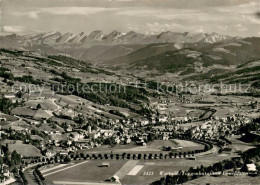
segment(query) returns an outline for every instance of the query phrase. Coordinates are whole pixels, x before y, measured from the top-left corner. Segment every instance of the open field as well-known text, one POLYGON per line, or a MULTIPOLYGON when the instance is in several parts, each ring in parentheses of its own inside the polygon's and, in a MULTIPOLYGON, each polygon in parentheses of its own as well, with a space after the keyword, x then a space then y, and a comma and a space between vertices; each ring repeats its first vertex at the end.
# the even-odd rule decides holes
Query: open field
POLYGON ((23 107, 18 107, 14 109, 13 108, 12 112, 14 115, 25 116, 33 117, 36 113, 38 111, 34 110, 30 109, 31 108, 23 107))
MULTIPOLYGON (((145 166, 133 177, 128 175, 121 181, 123 185, 124 184, 128 185, 133 184, 140 184, 147 185, 167 175, 173 175, 177 174, 180 170, 187 170, 191 167, 197 167, 201 165, 208 166, 206 165, 211 165, 219 161, 233 157, 230 155, 225 155, 213 154, 209 154, 209 155, 197 157, 197 159, 195 160, 179 159, 174 159, 152 160, 142 160, 137 164, 143 166, 145 166)), ((202 183, 200 184, 204 184, 206 183, 202 183)))
POLYGON ((127 176, 122 180, 122 184, 128 185, 129 184, 143 184, 147 185, 163 177, 168 173, 174 173, 178 172, 178 169, 182 169, 185 170, 186 168, 176 166, 176 167, 155 166, 154 166, 150 165, 151 166, 147 166, 141 169, 137 175, 133 177, 134 176, 127 176))
MULTIPOLYGON (((59 184, 58 181, 62 181, 64 185, 65 182, 90 183, 90 182, 95 183, 111 178, 113 175, 117 175, 120 179, 123 184, 128 184, 130 183, 135 184, 139 184, 142 182, 147 184, 156 180, 164 176, 168 172, 170 173, 177 172, 180 170, 184 170, 189 168, 189 165, 185 159, 176 160, 158 160, 149 162, 134 160, 128 160, 130 161, 122 160, 99 160, 81 161, 77 161, 67 165, 57 166, 51 167, 50 170, 46 169, 42 170, 43 175, 47 180, 47 184, 59 184), (110 167, 99 167, 104 162, 108 162, 110 165, 110 167), (149 175, 144 172, 153 172, 152 175, 149 175), (184 162, 187 165, 183 165, 184 162)), ((192 165, 196 166, 197 162, 192 165)))
POLYGON ((156 140, 152 142, 149 144, 149 147, 154 148, 161 149, 163 146, 168 147, 176 148, 177 147, 181 145, 177 145, 179 144, 175 142, 170 140, 156 140))
POLYGON ((228 137, 227 139, 232 142, 231 148, 236 152, 238 151, 242 151, 243 152, 248 150, 252 148, 254 148, 254 146, 239 140, 238 141, 239 137, 240 136, 230 136, 232 137, 228 137))
POLYGON ((15 143, 9 144, 8 143, 9 151, 12 152, 15 150, 20 154, 25 157, 40 156, 40 157, 42 156, 39 150, 35 146, 27 144, 23 144, 22 142, 16 141, 15 143))
POLYGON ((106 154, 113 152, 114 154, 131 153, 139 154, 140 153, 147 153, 145 154, 152 153, 168 153, 168 151, 162 151, 162 147, 164 146, 166 147, 171 146, 169 147, 175 148, 180 146, 184 147, 182 149, 182 151, 188 152, 186 151, 199 150, 204 149, 204 145, 196 143, 190 141, 180 140, 156 140, 144 146, 140 146, 133 143, 132 144, 124 145, 118 145, 114 147, 105 146, 79 151, 87 154, 96 153, 96 154, 101 153, 108 153, 106 154))
POLYGON ((47 99, 43 99, 45 100, 30 100, 27 102, 26 103, 27 106, 36 108, 36 107, 39 103, 43 109, 48 110, 54 111, 54 110, 58 109, 58 106, 51 101, 47 99))
POLYGON ((122 145, 111 148, 112 147, 104 146, 100 147, 86 150, 82 150, 81 152, 86 153, 106 153, 108 154, 112 152, 116 154, 131 153, 142 153, 155 152, 157 153, 161 151, 162 150, 154 148, 147 146, 140 146, 132 144, 130 145, 122 145))
POLYGON ((176 139, 174 139, 174 142, 178 143, 179 146, 184 147, 180 150, 183 152, 185 152, 197 150, 202 150, 204 149, 204 145, 202 144, 201 144, 191 141, 176 139))
MULTIPOLYGON (((12 122, 16 121, 19 119, 15 117, 10 115, 6 114, 0 112, 0 118, 5 118, 7 123, 8 121, 12 122)), ((4 121, 3 120, 3 122, 4 122, 4 121)), ((2 123, 2 122, 1 121, 1 123, 2 123)))
POLYGON ((232 106, 233 107, 229 106, 226 106, 225 105, 218 107, 214 107, 215 111, 216 109, 216 114, 215 112, 214 116, 223 117, 232 115, 236 113, 240 113, 239 114, 244 112, 246 109, 247 108, 243 108, 243 110, 239 108, 232 106))
MULTIPOLYGON (((78 184, 83 183, 96 183, 102 181, 115 175, 119 176, 122 184, 148 184, 155 181, 160 179, 168 174, 172 175, 178 173, 179 170, 187 170, 191 167, 197 167, 201 165, 207 166, 226 159, 230 159, 231 157, 235 157, 235 155, 227 154, 218 154, 216 149, 213 153, 205 155, 197 156, 195 160, 190 160, 182 158, 165 159, 147 160, 105 160, 100 160, 74 161, 68 165, 56 167, 51 167, 51 170, 45 169, 43 171, 43 175, 50 174, 46 176, 47 182, 49 184, 55 183, 60 182, 62 184, 67 184, 64 182, 78 182, 78 184), (110 167, 99 167, 103 162, 108 162, 110 165, 110 167)), ((186 147, 190 145, 190 143, 186 143, 186 147)))
POLYGON ((244 185, 255 185, 259 184, 260 181, 260 177, 252 177, 245 175, 240 175, 236 176, 229 176, 211 177, 209 176, 201 177, 197 179, 190 181, 184 184, 187 185, 193 185, 210 184, 223 184, 223 185, 227 184, 244 185))
POLYGON ((179 146, 186 147, 194 147, 199 146, 199 144, 191 141, 176 139, 174 139, 175 142, 179 144, 179 146))
POLYGON ((109 179, 128 161, 121 161, 123 160, 118 161, 114 160, 102 160, 104 161, 99 160, 91 161, 76 161, 75 164, 70 165, 72 166, 76 164, 80 164, 79 165, 69 168, 69 166, 58 168, 52 171, 48 171, 42 174, 44 175, 51 174, 45 177, 47 180, 47 184, 53 184, 53 181, 65 181, 78 182, 76 181, 83 182, 96 182, 103 181, 107 179, 109 179), (103 162, 107 162, 111 165, 108 167, 101 167, 102 163, 103 162), (52 172, 52 174, 49 173, 52 172), (69 169, 64 169, 67 168, 69 169), (63 171, 58 171, 61 170, 63 171))
POLYGON ((198 109, 193 109, 193 107, 186 107, 179 104, 173 103, 168 103, 166 104, 159 104, 159 110, 166 114, 171 114, 171 116, 176 117, 198 117, 204 113, 206 111, 198 109))

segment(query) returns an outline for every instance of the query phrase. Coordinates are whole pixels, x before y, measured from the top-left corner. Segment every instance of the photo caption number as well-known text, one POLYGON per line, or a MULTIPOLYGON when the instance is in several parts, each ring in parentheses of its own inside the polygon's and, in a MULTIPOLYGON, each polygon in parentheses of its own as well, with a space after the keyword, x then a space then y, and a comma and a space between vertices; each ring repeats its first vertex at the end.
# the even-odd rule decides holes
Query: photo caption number
POLYGON ((144 172, 143 176, 151 176, 155 173, 152 171, 147 171, 149 172, 144 172))

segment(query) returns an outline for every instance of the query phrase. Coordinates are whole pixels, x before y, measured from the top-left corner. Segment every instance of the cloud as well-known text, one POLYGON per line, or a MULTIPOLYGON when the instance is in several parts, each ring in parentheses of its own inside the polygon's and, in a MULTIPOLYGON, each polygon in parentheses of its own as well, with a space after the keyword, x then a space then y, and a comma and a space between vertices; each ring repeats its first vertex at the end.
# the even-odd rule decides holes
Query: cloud
POLYGON ((199 27, 193 29, 195 29, 195 32, 200 33, 206 32, 205 31, 203 26, 197 26, 199 27))
POLYGON ((204 26, 200 25, 190 25, 188 26, 180 24, 174 23, 165 23, 153 22, 149 22, 151 23, 141 24, 132 24, 128 23, 127 26, 128 29, 131 30, 139 32, 142 32, 146 34, 158 34, 162 32, 168 31, 179 32, 187 32, 200 33, 205 32, 204 26))
POLYGON ((249 14, 247 15, 241 15, 242 19, 244 19, 244 20, 249 22, 253 24, 260 24, 260 19, 255 16, 254 14, 249 14))
POLYGON ((106 11, 112 11, 117 9, 118 8, 114 8, 96 7, 54 7, 50 8, 42 8, 40 9, 41 13, 48 13, 56 15, 82 15, 86 16, 92 14, 98 13, 106 11))
POLYGON ((19 33, 23 32, 24 28, 23 26, 14 26, 8 25, 10 26, 3 26, 3 32, 14 33, 19 33))
POLYGON ((186 21, 191 21, 196 19, 196 21, 217 21, 222 20, 222 17, 213 15, 209 12, 205 10, 201 10, 183 9, 179 9, 169 8, 165 9, 151 8, 143 10, 144 9, 138 9, 133 9, 127 10, 122 10, 116 13, 119 15, 122 15, 136 17, 154 18, 158 19, 170 21, 179 20, 186 21))
POLYGON ((240 24, 236 24, 235 26, 234 24, 234 28, 239 31, 242 32, 248 31, 248 28, 245 27, 240 24))
POLYGON ((216 13, 222 13, 231 20, 234 20, 246 23, 256 24, 260 24, 260 20, 257 15, 259 5, 255 1, 254 3, 253 1, 248 3, 239 5, 226 7, 216 8, 212 9, 216 11, 216 13))
POLYGON ((18 16, 26 16, 33 19, 38 19, 39 15, 39 14, 43 14, 62 15, 80 15, 87 16, 89 15, 107 11, 113 11, 117 10, 117 8, 113 8, 97 7, 50 7, 48 8, 38 8, 37 10, 25 12, 14 12, 13 15, 18 16))
POLYGON ((32 19, 38 19, 38 14, 42 11, 30 11, 26 12, 12 12, 11 14, 17 17, 24 16, 26 16, 32 19))
POLYGON ((257 2, 252 2, 243 4, 238 5, 228 6, 225 7, 225 6, 214 8, 216 10, 220 12, 226 13, 239 14, 249 14, 257 11, 258 7, 258 6, 257 2))
POLYGON ((30 12, 29 11, 28 16, 33 19, 38 19, 38 12, 32 11, 34 12, 30 12))

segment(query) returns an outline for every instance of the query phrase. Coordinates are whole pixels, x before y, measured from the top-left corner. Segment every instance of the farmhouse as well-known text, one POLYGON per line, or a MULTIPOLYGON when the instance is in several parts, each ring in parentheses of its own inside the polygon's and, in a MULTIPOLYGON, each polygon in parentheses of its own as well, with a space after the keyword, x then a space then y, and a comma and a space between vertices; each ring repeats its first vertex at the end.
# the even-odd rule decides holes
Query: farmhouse
POLYGON ((196 160, 196 157, 195 156, 191 156, 186 159, 190 160, 196 160))
POLYGON ((69 133, 69 135, 72 139, 74 141, 78 141, 82 139, 84 139, 84 135, 77 132, 73 132, 69 133))
POLYGON ((141 122, 141 124, 142 126, 147 125, 149 124, 149 120, 146 118, 144 118, 141 122))
POLYGON ((62 151, 61 150, 60 155, 67 156, 68 154, 68 152, 64 151, 62 151))
POLYGON ((6 118, 0 118, 0 122, 2 122, 6 121, 6 118))
POLYGON ((160 115, 159 122, 165 123, 163 122, 167 122, 168 118, 166 115, 162 115, 161 117, 160 115))
POLYGON ((256 166, 256 165, 252 163, 253 164, 246 164, 247 167, 249 172, 253 172, 257 171, 256 166))
POLYGON ((109 167, 111 165, 107 162, 103 162, 101 165, 101 167, 109 167))
POLYGON ((118 176, 116 175, 115 175, 110 179, 115 182, 119 182, 120 180, 118 176))

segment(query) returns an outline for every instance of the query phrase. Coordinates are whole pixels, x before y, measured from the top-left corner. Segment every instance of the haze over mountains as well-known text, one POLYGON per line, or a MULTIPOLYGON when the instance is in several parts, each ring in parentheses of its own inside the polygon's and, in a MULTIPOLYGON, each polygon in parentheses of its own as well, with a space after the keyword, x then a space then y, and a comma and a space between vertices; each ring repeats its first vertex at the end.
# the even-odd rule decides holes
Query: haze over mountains
POLYGON ((195 34, 186 32, 184 33, 178 33, 167 31, 157 35, 147 35, 131 31, 125 34, 115 30, 107 35, 101 31, 97 30, 87 34, 81 32, 80 34, 53 32, 34 34, 22 35, 22 36, 14 34, 0 37, 1 48, 36 51, 53 55, 65 54, 72 57, 89 62, 104 65, 108 67, 114 66, 130 69, 136 69, 157 70, 165 72, 181 72, 185 74, 203 71, 203 67, 208 67, 217 65, 227 67, 225 66, 239 65, 251 61, 260 59, 260 38, 256 37, 242 38, 232 37, 213 33, 209 34, 205 33, 199 33, 195 34))

